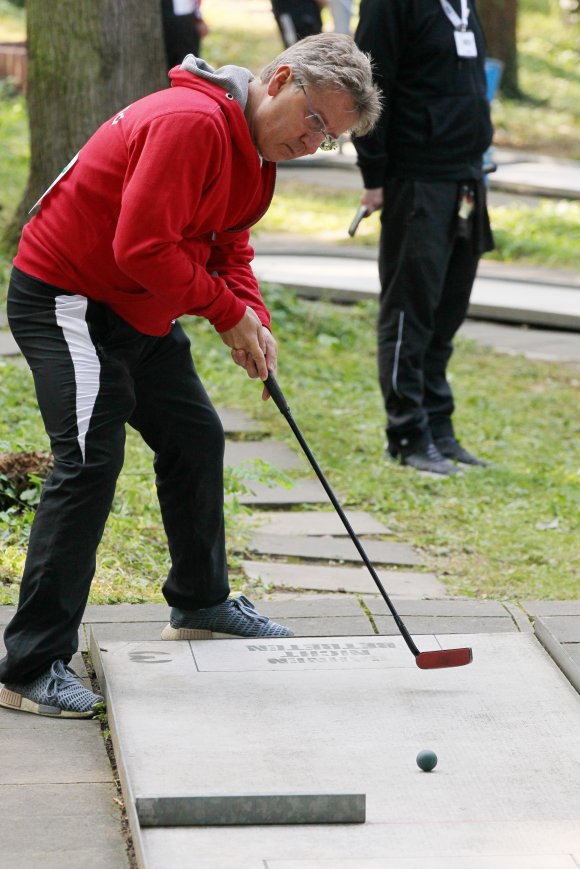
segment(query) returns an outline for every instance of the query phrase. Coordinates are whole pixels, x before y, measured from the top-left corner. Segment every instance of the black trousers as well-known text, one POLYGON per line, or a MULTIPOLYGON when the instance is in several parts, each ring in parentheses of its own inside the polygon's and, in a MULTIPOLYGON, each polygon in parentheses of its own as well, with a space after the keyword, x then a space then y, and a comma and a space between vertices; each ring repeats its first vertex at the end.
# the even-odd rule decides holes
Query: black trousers
POLYGON ((116 481, 123 465, 126 423, 137 429, 154 454, 157 493, 172 563, 162 592, 170 605, 189 610, 214 605, 226 599, 229 593, 225 548, 223 505, 224 429, 193 366, 189 340, 177 322, 166 337, 152 337, 141 334, 106 307, 13 270, 8 295, 8 316, 11 329, 32 370, 38 402, 54 457, 54 470, 45 483, 32 527, 17 611, 5 632, 6 657, 0 663, 0 682, 19 682, 33 679, 58 658, 68 662, 77 649, 78 633, 95 569, 96 553, 112 503, 116 481))
MULTIPOLYGON (((408 453, 425 447, 431 439, 454 435, 452 416, 454 409, 453 394, 446 375, 447 366, 453 351, 452 339, 465 318, 482 246, 488 250, 492 245, 485 202, 478 202, 478 223, 471 239, 459 238, 457 232, 457 213, 459 186, 457 182, 425 182, 392 178, 386 182, 379 253, 379 268, 381 291, 378 324, 378 358, 379 378, 387 416, 387 444, 393 453, 408 453)), ((478 197, 484 196, 483 185, 477 185, 478 197)))
POLYGON ((272 0, 272 9, 285 47, 289 47, 305 37, 322 33, 322 20, 320 8, 316 0, 272 0))
POLYGON ((173 10, 173 0, 162 0, 161 5, 164 42, 168 70, 181 64, 186 55, 191 53, 199 57, 200 45, 200 39, 197 28, 197 21, 194 14, 176 15, 173 10))

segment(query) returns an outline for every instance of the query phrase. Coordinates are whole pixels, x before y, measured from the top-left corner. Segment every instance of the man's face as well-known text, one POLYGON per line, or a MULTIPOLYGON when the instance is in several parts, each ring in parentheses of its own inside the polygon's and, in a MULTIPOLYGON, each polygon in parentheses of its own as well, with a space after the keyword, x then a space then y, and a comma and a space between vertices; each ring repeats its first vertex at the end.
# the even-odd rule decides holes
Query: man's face
POLYGON ((326 136, 321 127, 334 138, 347 131, 357 120, 351 96, 346 92, 333 89, 315 89, 308 86, 303 89, 297 86, 290 66, 281 66, 270 80, 266 93, 256 108, 250 125, 254 143, 264 159, 273 162, 292 159, 316 152, 326 136), (319 120, 311 118, 314 110, 319 120))

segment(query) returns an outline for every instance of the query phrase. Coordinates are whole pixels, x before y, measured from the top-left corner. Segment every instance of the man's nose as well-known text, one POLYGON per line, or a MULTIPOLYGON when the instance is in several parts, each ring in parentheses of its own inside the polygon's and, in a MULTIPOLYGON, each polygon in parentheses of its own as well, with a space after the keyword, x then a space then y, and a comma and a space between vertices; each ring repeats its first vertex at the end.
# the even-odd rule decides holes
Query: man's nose
POLYGON ((325 137, 322 131, 313 132, 308 131, 301 138, 307 154, 314 154, 318 149, 322 143, 325 137))

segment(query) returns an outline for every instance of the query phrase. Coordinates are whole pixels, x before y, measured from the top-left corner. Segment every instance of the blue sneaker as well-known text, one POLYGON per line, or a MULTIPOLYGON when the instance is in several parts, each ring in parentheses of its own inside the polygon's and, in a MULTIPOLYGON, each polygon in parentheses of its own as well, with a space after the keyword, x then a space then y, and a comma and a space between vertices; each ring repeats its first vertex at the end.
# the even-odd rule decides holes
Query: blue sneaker
POLYGON ((21 685, 7 684, 0 691, 0 705, 7 708, 45 716, 69 718, 91 718, 104 709, 104 699, 83 686, 72 669, 64 664, 63 660, 56 660, 48 670, 31 682, 21 685))
POLYGON ((266 616, 260 615, 252 603, 244 596, 235 597, 215 606, 194 611, 183 611, 176 608, 171 609, 170 624, 165 627, 161 635, 163 640, 186 640, 270 637, 279 638, 295 636, 290 630, 272 621, 266 616))

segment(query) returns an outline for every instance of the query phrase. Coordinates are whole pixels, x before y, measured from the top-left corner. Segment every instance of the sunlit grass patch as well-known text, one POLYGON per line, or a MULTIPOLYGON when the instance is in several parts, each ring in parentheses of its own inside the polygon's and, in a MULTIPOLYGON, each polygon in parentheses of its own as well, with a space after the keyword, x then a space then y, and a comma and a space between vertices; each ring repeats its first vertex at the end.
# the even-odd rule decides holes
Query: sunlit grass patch
MULTIPOLYGON (((577 268, 580 245, 580 203, 566 200, 544 199, 535 207, 514 200, 514 204, 491 207, 490 214, 497 249, 486 257, 507 262, 526 262, 549 267, 577 268)), ((312 243, 332 243, 352 246, 377 247, 381 226, 377 213, 362 221, 354 240, 348 236, 347 230, 358 204, 358 194, 287 180, 279 182, 271 208, 254 231, 256 238, 262 233, 277 233, 300 236, 312 243)))

